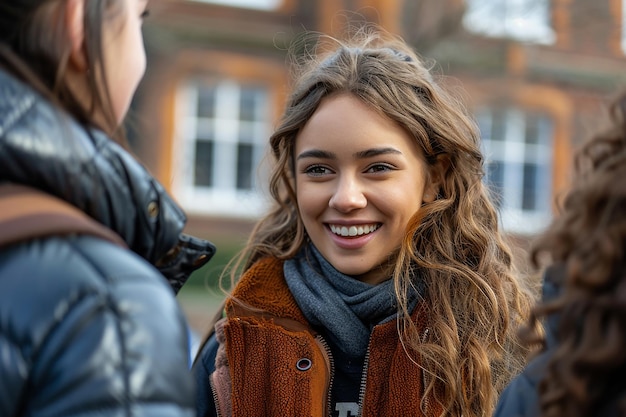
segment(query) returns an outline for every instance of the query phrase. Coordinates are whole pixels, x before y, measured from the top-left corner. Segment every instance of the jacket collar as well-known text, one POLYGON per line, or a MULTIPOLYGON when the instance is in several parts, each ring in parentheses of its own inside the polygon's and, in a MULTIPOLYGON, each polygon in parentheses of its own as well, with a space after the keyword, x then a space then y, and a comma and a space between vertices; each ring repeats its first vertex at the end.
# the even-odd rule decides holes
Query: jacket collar
POLYGON ((244 273, 232 294, 226 302, 226 311, 229 316, 239 316, 256 315, 271 316, 294 320, 307 326, 307 321, 289 290, 283 275, 283 261, 273 258, 265 258, 260 260, 244 273))

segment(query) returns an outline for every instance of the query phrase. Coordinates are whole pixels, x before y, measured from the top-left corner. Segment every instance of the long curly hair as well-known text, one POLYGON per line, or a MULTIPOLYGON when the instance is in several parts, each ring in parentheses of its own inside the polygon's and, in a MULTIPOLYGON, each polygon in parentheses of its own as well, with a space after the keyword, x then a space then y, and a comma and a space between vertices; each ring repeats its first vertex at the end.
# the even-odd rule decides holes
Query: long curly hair
MULTIPOLYGON (((561 295, 555 301, 538 306, 531 315, 530 328, 536 328, 540 318, 553 314, 558 314, 557 346, 547 365, 546 373, 539 386, 541 416, 566 416, 570 417, 600 415, 603 407, 619 405, 619 415, 626 416, 626 289, 626 174, 626 93, 613 102, 610 111, 611 125, 593 137, 578 150, 575 159, 575 173, 572 187, 564 200, 561 212, 533 250, 533 262, 539 266, 542 254, 549 254, 551 262, 560 266, 564 273, 561 295)), ((540 342, 546 343, 541 337, 534 337, 540 342)))
POLYGON ((430 69, 402 39, 378 30, 361 29, 344 41, 314 33, 316 50, 296 49, 294 85, 281 121, 270 141, 273 163, 269 187, 274 206, 257 224, 238 263, 245 270, 262 257, 292 258, 306 242, 306 232, 299 214, 294 182, 294 148, 297 135, 316 110, 323 98, 335 93, 349 93, 402 126, 410 133, 430 165, 444 163, 447 167, 437 200, 420 208, 409 223, 392 273, 401 317, 399 331, 406 350, 423 368, 427 383, 422 409, 434 400, 440 404, 444 416, 490 416, 499 391, 521 367, 524 355, 517 340, 517 325, 526 321, 531 299, 513 273, 512 255, 499 230, 497 215, 483 183, 483 163, 477 126, 460 100, 447 93, 435 80, 430 69), (425 281, 430 320, 427 340, 417 333, 407 307, 407 293, 417 276, 425 281))

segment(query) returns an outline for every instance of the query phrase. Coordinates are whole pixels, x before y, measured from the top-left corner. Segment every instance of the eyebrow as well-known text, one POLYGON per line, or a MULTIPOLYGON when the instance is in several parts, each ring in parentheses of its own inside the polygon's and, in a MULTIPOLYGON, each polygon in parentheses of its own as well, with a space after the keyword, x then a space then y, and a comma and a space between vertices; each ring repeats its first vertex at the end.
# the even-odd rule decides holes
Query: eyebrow
POLYGON ((305 151, 298 155, 296 159, 298 160, 307 158, 330 159, 336 159, 336 154, 326 151, 315 149, 311 150, 309 150, 305 151))
MULTIPOLYGON (((357 152, 352 155, 357 159, 364 159, 387 154, 403 154, 398 150, 391 147, 386 147, 382 148, 375 148, 357 152)), ((336 154, 326 151, 315 149, 305 151, 298 155, 297 160, 308 158, 331 159, 336 159, 336 154)))
POLYGON ((363 159, 381 155, 390 154, 403 154, 398 150, 391 147, 386 147, 382 148, 376 148, 370 149, 363 151, 361 151, 354 153, 355 158, 359 159, 363 159))

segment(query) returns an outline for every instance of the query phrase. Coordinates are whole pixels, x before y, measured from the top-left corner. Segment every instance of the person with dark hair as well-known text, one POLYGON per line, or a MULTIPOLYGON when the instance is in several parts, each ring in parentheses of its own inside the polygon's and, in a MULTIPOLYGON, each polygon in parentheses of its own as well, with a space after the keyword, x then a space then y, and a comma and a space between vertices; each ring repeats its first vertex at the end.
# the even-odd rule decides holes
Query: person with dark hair
POLYGON ((543 266, 542 261, 547 258, 548 263, 544 277, 544 301, 534 308, 526 333, 528 344, 540 347, 539 351, 523 372, 512 381, 501 396, 495 415, 499 417, 528 416, 547 417, 626 416, 626 282, 626 160, 626 95, 621 95, 611 106, 611 125, 595 135, 578 150, 574 161, 575 173, 572 184, 554 221, 537 242, 532 251, 532 259, 536 267, 543 266))
POLYGON ((516 325, 525 319, 531 296, 515 278, 510 250, 499 230, 496 212, 482 183, 483 163, 476 124, 458 99, 443 89, 417 54, 398 37, 366 29, 346 41, 320 37, 319 54, 311 54, 299 73, 280 124, 269 140, 274 162, 269 180, 273 206, 258 223, 232 272, 237 284, 226 300, 223 319, 219 320, 193 365, 198 383, 198 416, 454 416, 477 417, 491 414, 499 391, 521 367, 522 352, 517 352, 516 325))
POLYGON ((183 234, 186 216, 165 189, 126 149, 122 123, 146 66, 141 21, 148 13, 148 0, 0 0, 0 414, 4 417, 33 416, 194 416, 194 383, 189 369, 191 360, 188 326, 175 296, 190 274, 209 260, 215 249, 212 243, 183 234))

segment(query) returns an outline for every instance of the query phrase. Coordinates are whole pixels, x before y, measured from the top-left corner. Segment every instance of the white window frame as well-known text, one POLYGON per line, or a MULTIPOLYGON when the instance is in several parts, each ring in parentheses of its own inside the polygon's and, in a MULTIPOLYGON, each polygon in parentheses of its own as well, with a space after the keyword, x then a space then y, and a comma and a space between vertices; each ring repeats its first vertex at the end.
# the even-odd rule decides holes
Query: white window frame
POLYGON ((621 17, 621 47, 623 52, 626 53, 626 0, 622 0, 621 5, 621 10, 622 12, 621 17))
POLYGON ((553 123, 546 115, 543 123, 538 126, 540 130, 537 136, 544 139, 535 144, 527 143, 526 136, 527 113, 520 109, 512 108, 504 110, 503 130, 501 139, 492 138, 494 113, 492 109, 484 108, 477 111, 477 117, 481 130, 481 146, 485 158, 486 184, 491 184, 489 174, 489 165, 497 162, 502 164, 503 173, 501 195, 494 196, 494 200, 499 198, 499 212, 503 229, 508 232, 523 234, 531 234, 538 233, 547 226, 552 218, 551 204, 552 200, 553 166, 553 123), (524 164, 534 165, 539 174, 533 186, 535 207, 530 210, 524 208, 523 194, 524 176, 524 164))
POLYGON ((204 3, 208 3, 227 6, 240 8, 244 8, 260 10, 271 11, 279 9, 281 7, 283 0, 192 0, 194 1, 204 3))
POLYGON ((519 41, 543 44, 553 44, 555 40, 555 34, 551 24, 550 0, 466 0, 466 10, 463 21, 465 28, 472 32, 492 37, 508 37, 519 41))
MULTIPOLYGON (((188 213, 204 214, 235 218, 256 218, 266 211, 268 205, 267 194, 262 187, 266 184, 267 173, 263 171, 261 163, 264 157, 271 131, 270 116, 271 91, 270 86, 264 86, 266 97, 263 103, 259 103, 256 110, 260 116, 255 121, 243 121, 239 119, 240 92, 249 86, 230 79, 208 81, 215 92, 215 113, 212 119, 198 117, 197 110, 199 89, 205 88, 207 81, 199 80, 187 80, 178 90, 176 101, 175 138, 173 148, 173 193, 188 213), (245 142, 253 145, 252 189, 248 190, 237 189, 237 147, 240 143, 240 130, 245 126, 252 133, 250 142, 245 142), (203 137, 211 137, 213 144, 213 160, 211 165, 213 186, 202 186, 195 183, 196 143, 203 137)), ((260 85, 254 85, 255 90, 260 85)))

